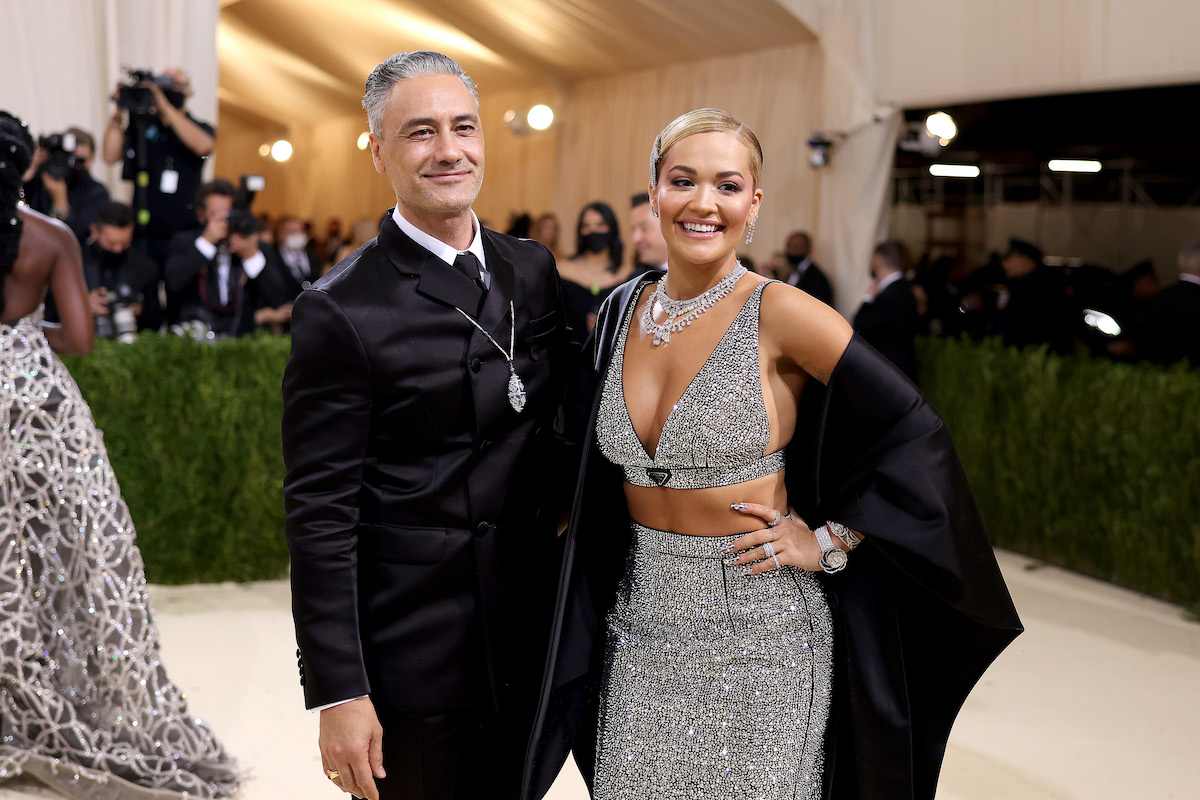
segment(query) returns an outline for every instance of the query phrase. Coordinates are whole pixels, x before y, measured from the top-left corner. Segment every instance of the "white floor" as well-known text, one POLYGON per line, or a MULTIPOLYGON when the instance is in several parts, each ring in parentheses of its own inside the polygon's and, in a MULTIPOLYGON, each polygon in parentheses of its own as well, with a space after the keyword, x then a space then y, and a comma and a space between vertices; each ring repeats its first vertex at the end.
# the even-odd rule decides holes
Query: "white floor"
MULTIPOLYGON (((992 667, 965 706, 950 742, 937 800, 1147 800, 1200 797, 1200 624, 1186 620, 1179 608, 1001 552, 1001 564, 1027 630, 992 667)), ((239 796, 251 800, 334 800, 344 796, 323 779, 316 744, 317 717, 303 710, 297 676, 286 583, 152 588, 166 662, 175 681, 187 690, 193 713, 208 719, 248 773, 239 796)), ((571 764, 549 795, 550 800, 586 800, 587 794, 571 764)), ((0 785, 0 800, 51 797, 25 779, 0 785)))

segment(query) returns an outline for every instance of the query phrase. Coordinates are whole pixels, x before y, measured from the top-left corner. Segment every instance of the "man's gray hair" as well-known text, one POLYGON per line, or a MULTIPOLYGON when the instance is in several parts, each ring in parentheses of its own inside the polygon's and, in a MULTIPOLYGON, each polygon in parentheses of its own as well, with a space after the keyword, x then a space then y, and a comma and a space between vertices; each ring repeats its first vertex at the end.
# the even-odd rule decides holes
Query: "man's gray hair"
POLYGON ((376 67, 367 79, 362 104, 368 118, 370 131, 376 135, 381 135, 381 128, 391 90, 398 81, 438 75, 447 75, 459 78, 470 92, 478 108, 478 96, 475 84, 456 61, 443 54, 432 51, 413 51, 394 54, 376 67))
POLYGON ((1178 254, 1178 265, 1182 271, 1195 275, 1200 275, 1200 239, 1190 241, 1183 245, 1178 254))

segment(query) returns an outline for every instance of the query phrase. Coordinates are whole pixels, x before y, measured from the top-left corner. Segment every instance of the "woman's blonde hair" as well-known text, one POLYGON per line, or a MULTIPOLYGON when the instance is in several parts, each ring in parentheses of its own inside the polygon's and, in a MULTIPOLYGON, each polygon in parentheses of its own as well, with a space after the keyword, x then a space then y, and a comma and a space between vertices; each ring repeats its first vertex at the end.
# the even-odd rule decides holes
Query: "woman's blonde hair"
POLYGON ((762 148, 754 132, 738 118, 724 110, 713 108, 702 108, 685 113, 669 123, 655 139, 650 158, 650 185, 653 192, 657 187, 663 157, 679 141, 697 134, 715 132, 730 132, 746 147, 752 179, 756 188, 760 178, 763 162, 762 148))

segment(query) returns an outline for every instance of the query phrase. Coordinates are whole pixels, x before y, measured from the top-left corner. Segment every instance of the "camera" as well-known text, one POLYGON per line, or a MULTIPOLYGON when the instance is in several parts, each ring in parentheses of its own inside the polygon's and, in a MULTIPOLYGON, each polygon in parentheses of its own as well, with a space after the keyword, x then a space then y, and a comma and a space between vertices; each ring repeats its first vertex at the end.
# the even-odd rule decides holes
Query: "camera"
POLYGON ((75 151, 77 143, 75 133, 56 133, 38 137, 38 145, 47 151, 49 155, 42 168, 45 173, 56 179, 65 179, 75 167, 75 151))
POLYGON ((119 284, 116 289, 108 291, 106 299, 108 303, 109 315, 95 318, 95 335, 100 338, 116 339, 123 343, 131 343, 138 338, 137 321, 132 306, 142 301, 142 297, 126 284, 119 284))
POLYGON ((129 77, 129 82, 118 89, 118 106, 134 116, 145 116, 153 114, 155 110, 155 101, 153 93, 145 84, 150 83, 157 85, 164 93, 168 101, 177 108, 182 108, 186 97, 180 92, 175 90, 174 78, 162 75, 156 76, 149 70, 135 69, 126 66, 125 70, 129 77))
POLYGON ((251 209, 255 195, 265 187, 265 179, 263 175, 245 174, 240 177, 239 187, 237 191, 233 205, 228 216, 228 234, 237 234, 243 237, 249 237, 258 232, 258 221, 251 209))

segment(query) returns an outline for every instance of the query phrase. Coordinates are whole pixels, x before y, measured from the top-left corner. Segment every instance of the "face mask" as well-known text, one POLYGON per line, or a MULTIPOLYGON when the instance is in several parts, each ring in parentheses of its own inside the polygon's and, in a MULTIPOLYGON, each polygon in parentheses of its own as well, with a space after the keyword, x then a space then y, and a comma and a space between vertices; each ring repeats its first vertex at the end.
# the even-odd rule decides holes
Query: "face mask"
POLYGON ((611 238, 611 234, 598 232, 594 232, 584 235, 581 239, 582 248, 585 252, 598 253, 609 247, 611 238))
POLYGON ((789 264, 790 264, 794 267, 799 266, 803 262, 806 257, 802 255, 789 253, 786 257, 789 264))
POLYGON ((292 250, 303 250, 307 243, 307 236, 302 233, 293 233, 285 237, 284 244, 285 248, 292 250))

